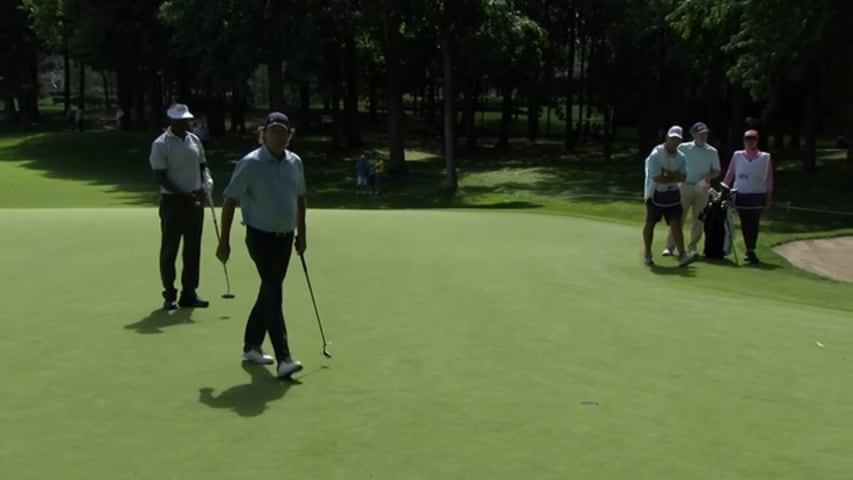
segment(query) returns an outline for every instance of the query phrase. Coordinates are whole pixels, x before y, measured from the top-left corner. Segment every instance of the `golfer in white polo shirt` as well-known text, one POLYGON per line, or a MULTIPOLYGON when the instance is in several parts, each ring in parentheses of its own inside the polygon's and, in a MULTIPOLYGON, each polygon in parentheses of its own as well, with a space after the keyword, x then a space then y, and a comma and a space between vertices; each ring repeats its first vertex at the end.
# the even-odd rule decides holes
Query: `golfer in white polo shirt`
POLYGON ((675 125, 668 130, 665 142, 655 147, 645 161, 645 185, 644 198, 646 205, 646 217, 643 233, 645 252, 645 264, 649 266, 654 265, 651 248, 656 224, 662 219, 666 219, 679 251, 679 265, 684 266, 694 261, 696 256, 694 252, 685 252, 682 231, 682 207, 681 196, 678 184, 686 179, 686 156, 677 149, 683 138, 682 127, 675 125))
POLYGON ((149 161, 161 193, 159 212, 161 231, 160 260, 160 272, 163 289, 164 309, 173 310, 179 307, 206 308, 210 304, 198 296, 196 290, 199 285, 201 241, 203 228, 205 192, 212 190, 213 182, 208 172, 204 148, 199 138, 189 131, 189 121, 193 116, 186 105, 174 104, 166 111, 171 124, 151 145, 149 161), (181 278, 182 291, 179 299, 174 284, 176 277, 175 264, 182 238, 183 242, 183 270, 181 278))
MULTIPOLYGON (((689 252, 696 252, 698 244, 703 233, 704 225, 699 216, 709 201, 710 182, 718 177, 721 173, 719 154, 716 148, 707 143, 710 130, 704 122, 698 122, 691 127, 691 133, 693 141, 680 144, 678 148, 686 157, 686 167, 687 171, 685 180, 679 185, 682 203, 682 224, 686 225, 689 209, 691 213, 692 225, 690 239, 686 247, 689 252)), ((675 241, 671 232, 668 237, 663 256, 671 256, 675 248, 675 241)))

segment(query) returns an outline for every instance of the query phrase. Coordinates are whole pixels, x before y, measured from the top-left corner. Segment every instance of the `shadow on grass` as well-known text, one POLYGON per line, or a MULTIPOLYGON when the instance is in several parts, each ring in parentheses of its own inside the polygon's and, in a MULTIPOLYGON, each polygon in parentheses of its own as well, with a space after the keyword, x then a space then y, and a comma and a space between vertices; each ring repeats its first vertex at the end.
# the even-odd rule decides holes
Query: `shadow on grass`
POLYGON ((695 268, 689 266, 678 266, 677 264, 667 267, 665 267, 655 264, 648 268, 651 272, 657 275, 668 276, 678 276, 692 278, 696 276, 695 268))
POLYGON ((164 333, 164 329, 175 326, 192 324, 196 323, 191 319, 192 309, 182 308, 172 311, 168 311, 158 308, 141 320, 135 323, 127 325, 123 328, 130 330, 134 330, 140 334, 157 334, 164 333))
POLYGON ((216 395, 213 388, 207 387, 199 389, 199 402, 211 408, 231 411, 243 417, 255 417, 260 415, 268 409, 268 404, 284 397, 292 386, 302 384, 298 380, 294 379, 287 381, 279 381, 267 367, 260 365, 244 362, 241 367, 251 376, 249 383, 233 386, 216 395))
POLYGON ((771 263, 766 262, 765 260, 761 260, 761 262, 757 264, 741 263, 741 267, 746 268, 769 271, 774 271, 783 268, 783 267, 777 264, 771 263))
MULTIPOLYGON (((155 206, 159 199, 159 188, 156 184, 149 163, 150 144, 158 134, 151 132, 102 131, 72 132, 67 131, 33 134, 0 149, 0 162, 21 162, 21 168, 33 170, 48 178, 76 181, 98 187, 105 187, 109 193, 119 193, 123 204, 139 206, 155 206)), ((226 165, 235 162, 240 155, 229 152, 249 151, 253 147, 247 138, 231 137, 211 145, 208 155, 208 160, 217 185, 223 189, 233 168, 226 165)))
POLYGON ((739 266, 734 259, 730 258, 711 258, 703 257, 700 261, 706 264, 721 267, 725 267, 736 268, 739 266))
MULTIPOLYGON (((609 205, 636 200, 636 213, 628 204, 610 216, 642 219, 643 160, 629 154, 629 147, 622 146, 612 162, 601 160, 600 146, 590 145, 569 153, 559 144, 514 144, 505 149, 483 147, 471 152, 459 152, 459 189, 454 196, 443 191, 444 167, 439 141, 424 137, 407 138, 407 148, 419 150, 422 159, 408 162, 408 174, 391 174, 383 179, 381 197, 356 194, 353 159, 356 152, 348 150, 338 155, 330 155, 328 136, 296 137, 292 148, 305 160, 310 208, 366 209, 478 208, 495 209, 538 209, 548 204, 553 208, 569 211, 589 205, 609 205)), ((21 167, 34 170, 47 177, 79 181, 115 192, 123 204, 138 206, 155 206, 159 197, 148 162, 149 149, 156 132, 93 131, 81 132, 64 131, 20 136, 0 137, 0 162, 21 162, 21 167)), ((784 202, 768 210, 761 227, 767 232, 789 234, 853 227, 853 217, 791 209, 785 204, 830 210, 848 210, 848 174, 841 162, 821 161, 821 174, 802 174, 797 158, 774 157, 777 167, 775 197, 784 202)), ((214 198, 217 204, 239 158, 257 146, 256 136, 250 132, 215 140, 207 146, 208 160, 215 182, 214 198)), ((365 149, 384 150, 388 138, 381 134, 365 135, 365 149)))

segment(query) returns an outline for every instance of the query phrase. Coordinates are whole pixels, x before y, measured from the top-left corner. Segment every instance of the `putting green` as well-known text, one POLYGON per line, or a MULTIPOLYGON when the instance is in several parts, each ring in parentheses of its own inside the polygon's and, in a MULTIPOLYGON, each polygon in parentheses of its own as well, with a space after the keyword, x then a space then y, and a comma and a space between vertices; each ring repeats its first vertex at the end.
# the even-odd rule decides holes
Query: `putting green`
POLYGON ((234 300, 220 299, 226 282, 213 254, 216 239, 207 218, 200 294, 212 301, 211 309, 159 313, 157 210, 141 209, 0 210, 0 253, 4 296, 0 346, 3 392, 0 398, 0 463, 5 479, 223 479, 267 477, 326 479, 544 478, 647 479, 842 479, 853 470, 848 426, 853 420, 849 377, 852 330, 848 312, 798 305, 800 301, 851 292, 848 287, 788 274, 784 268, 762 270, 700 264, 681 270, 668 260, 654 273, 641 265, 639 228, 565 217, 479 212, 385 211, 311 211, 308 265, 334 359, 325 361, 304 277, 295 258, 286 283, 286 311, 294 352, 306 365, 299 385, 283 386, 272 380, 270 368, 242 368, 239 359, 244 321, 254 299, 258 282, 236 226, 230 270, 234 300), (756 287, 758 295, 731 293, 756 287))

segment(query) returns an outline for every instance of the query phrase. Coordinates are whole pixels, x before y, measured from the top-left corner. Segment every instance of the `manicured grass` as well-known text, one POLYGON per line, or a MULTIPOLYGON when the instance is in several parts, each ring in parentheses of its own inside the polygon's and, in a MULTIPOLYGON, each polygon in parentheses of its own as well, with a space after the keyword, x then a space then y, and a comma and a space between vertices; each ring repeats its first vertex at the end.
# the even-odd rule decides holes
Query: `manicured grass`
MULTIPOLYGON (((159 307, 157 195, 147 160, 151 134, 94 131, 0 136, 0 258, 6 296, 0 358, 7 366, 0 404, 0 427, 11 440, 0 445, 3 478, 222 478, 273 476, 325 479, 412 478, 780 479, 847 478, 853 462, 846 453, 853 410, 844 400, 852 391, 844 379, 849 369, 853 285, 822 280, 795 269, 768 250, 771 244, 796 238, 853 233, 849 217, 784 209, 783 204, 848 211, 840 157, 822 155, 820 177, 802 176, 791 152, 779 152, 777 207, 769 213, 761 238, 762 268, 700 262, 684 270, 663 258, 653 270, 641 266, 642 163, 623 154, 604 164, 590 149, 569 157, 554 146, 517 146, 507 151, 462 155, 459 190, 453 199, 441 193, 442 164, 435 141, 409 141, 410 175, 388 177, 383 197, 355 195, 350 151, 342 159, 327 156, 325 137, 299 138, 294 148, 305 158, 311 193, 309 267, 334 360, 324 361, 308 292, 295 258, 285 288, 286 310, 294 351, 307 365, 298 385, 279 384, 264 367, 241 369, 239 358, 244 321, 256 294, 257 278, 236 227, 229 271, 236 300, 219 299, 225 288, 222 269, 213 257, 215 237, 206 219, 201 293, 213 302, 212 309, 163 314, 159 307)), ((250 135, 215 142, 207 149, 219 192, 226 184, 234 163, 256 140, 250 135)), ((367 147, 387 155, 380 140, 369 138, 367 147)), ((655 251, 661 250, 665 230, 657 230, 655 251)))
POLYGON ((206 220, 201 293, 214 302, 211 309, 161 314, 156 257, 158 238, 156 211, 150 208, 76 209, 0 209, 4 233, 0 238, 5 297, 0 359, 5 364, 0 424, 8 439, 0 447, 0 464, 6 478, 138 479, 270 477, 329 479, 414 478, 775 479, 844 479, 853 468, 847 425, 853 420, 848 375, 853 329, 848 313, 803 305, 830 292, 851 298, 849 288, 767 270, 700 264, 682 270, 666 262, 651 272, 639 264, 635 226, 558 216, 479 212, 312 210, 308 264, 334 358, 324 361, 306 283, 294 258, 284 291, 293 350, 307 366, 299 385, 278 385, 264 366, 245 370, 238 361, 244 321, 256 294, 257 280, 237 229, 230 271, 235 300, 223 300, 223 272, 213 257, 214 234, 206 220))

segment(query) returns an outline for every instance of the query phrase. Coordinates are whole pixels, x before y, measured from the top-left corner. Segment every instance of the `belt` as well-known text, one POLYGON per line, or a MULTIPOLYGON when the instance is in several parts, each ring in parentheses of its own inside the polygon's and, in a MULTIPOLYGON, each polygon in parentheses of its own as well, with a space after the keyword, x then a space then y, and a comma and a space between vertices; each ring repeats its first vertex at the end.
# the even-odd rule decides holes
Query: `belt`
POLYGON ((293 231, 285 232, 270 232, 266 231, 247 225, 247 230, 251 230, 255 232, 263 235, 270 236, 278 238, 284 238, 289 236, 293 234, 293 231))

